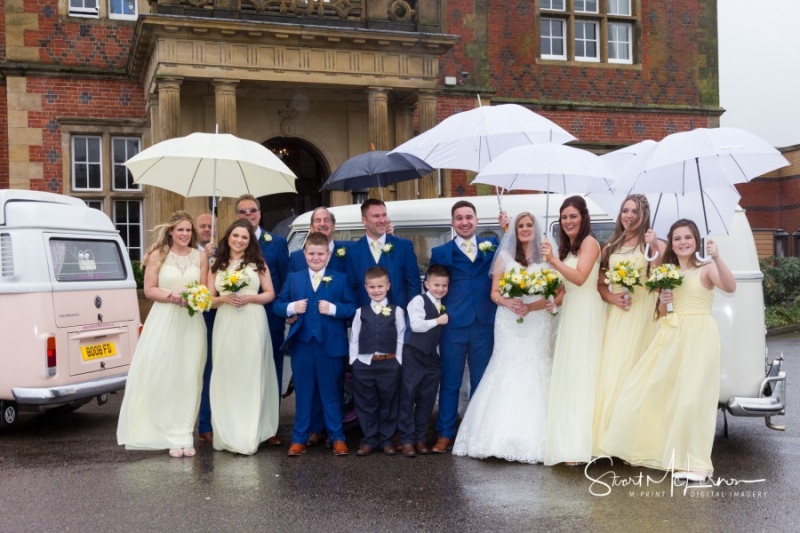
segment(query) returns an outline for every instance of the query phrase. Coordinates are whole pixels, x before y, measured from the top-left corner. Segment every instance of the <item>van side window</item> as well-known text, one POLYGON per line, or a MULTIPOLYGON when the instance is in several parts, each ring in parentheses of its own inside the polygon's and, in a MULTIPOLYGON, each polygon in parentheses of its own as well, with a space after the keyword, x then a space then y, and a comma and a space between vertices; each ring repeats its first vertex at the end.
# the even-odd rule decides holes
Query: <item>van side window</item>
POLYGON ((394 236, 412 240, 421 276, 425 274, 430 263, 431 251, 434 247, 444 244, 452 239, 452 231, 450 226, 442 226, 438 227, 394 227, 394 236))
POLYGON ((127 278, 127 274, 122 254, 116 242, 112 241, 83 239, 73 239, 51 238, 49 243, 52 268, 54 278, 60 282, 92 281, 99 280, 123 280, 127 278))

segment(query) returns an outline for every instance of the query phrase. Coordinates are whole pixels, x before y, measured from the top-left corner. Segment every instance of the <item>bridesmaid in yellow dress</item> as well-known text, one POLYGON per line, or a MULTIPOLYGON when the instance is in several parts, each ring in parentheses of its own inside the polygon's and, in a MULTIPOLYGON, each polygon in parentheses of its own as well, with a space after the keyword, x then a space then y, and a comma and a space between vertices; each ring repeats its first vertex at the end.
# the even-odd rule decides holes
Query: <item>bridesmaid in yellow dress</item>
POLYGON ((554 351, 553 368, 549 394, 544 463, 551 466, 562 462, 572 467, 590 461, 592 456, 593 420, 597 373, 605 326, 605 306, 597 290, 600 250, 599 242, 591 235, 590 219, 585 200, 580 195, 565 199, 560 209, 560 243, 558 256, 553 256, 553 249, 549 242, 542 244, 542 255, 562 276, 565 291, 554 351))
POLYGON ((600 442, 600 449, 608 455, 619 457, 631 464, 673 472, 673 478, 700 482, 713 473, 711 454, 715 431, 720 379, 720 343, 717 325, 711 314, 714 287, 729 293, 735 291, 736 283, 733 274, 719 256, 717 245, 709 238, 706 248, 712 262, 699 264, 695 256, 700 238, 697 226, 690 220, 682 219, 673 224, 668 235, 668 247, 663 263, 679 264, 684 276, 683 283, 673 291, 661 291, 659 313, 662 317, 655 336, 624 384, 606 434, 600 442), (666 314, 666 303, 673 303, 674 312, 666 314))
POLYGON ((270 336, 264 305, 274 300, 275 294, 268 268, 264 260, 251 225, 244 219, 232 223, 221 241, 212 272, 215 276, 215 283, 209 290, 212 296, 212 306, 218 308, 212 335, 212 373, 210 381, 210 396, 214 449, 250 455, 256 452, 260 443, 276 434, 278 426, 279 394, 270 336), (225 271, 234 272, 250 280, 247 285, 235 293, 223 288, 225 271))
POLYGON ((194 457, 193 433, 198 413, 206 355, 206 326, 200 313, 190 317, 181 293, 191 281, 206 284, 208 261, 204 252, 198 250, 196 244, 197 230, 190 214, 179 211, 163 226, 155 244, 149 249, 144 258, 144 292, 146 297, 154 302, 139 339, 128 376, 117 429, 117 441, 128 449, 158 450, 167 448, 171 457, 194 457))
POLYGON ((632 194, 623 201, 614 231, 601 255, 598 289, 603 300, 608 304, 606 328, 601 354, 594 417, 594 455, 600 455, 596 447, 607 427, 622 386, 629 373, 650 342, 654 333, 657 294, 647 290, 644 286, 638 287, 631 293, 624 291, 621 286, 606 284, 605 272, 622 260, 627 260, 642 272, 642 282, 649 276, 650 264, 644 254, 645 245, 650 244, 650 255, 658 254, 653 265, 659 263, 666 245, 657 239, 655 233, 650 227, 650 209, 648 199, 642 194, 632 194))

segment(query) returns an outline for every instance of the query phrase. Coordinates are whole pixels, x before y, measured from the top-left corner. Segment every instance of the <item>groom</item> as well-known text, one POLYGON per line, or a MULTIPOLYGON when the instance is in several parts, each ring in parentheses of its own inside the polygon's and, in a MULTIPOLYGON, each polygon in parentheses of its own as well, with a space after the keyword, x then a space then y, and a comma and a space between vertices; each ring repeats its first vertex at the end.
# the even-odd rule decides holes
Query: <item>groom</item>
POLYGON ((470 396, 475 391, 487 366, 493 350, 496 306, 490 299, 491 286, 490 267, 497 245, 496 238, 478 238, 475 234, 478 222, 475 206, 467 201, 457 201, 451 209, 452 226, 457 236, 446 244, 433 248, 430 263, 445 266, 451 274, 448 292, 443 301, 450 319, 448 327, 443 329, 439 347, 441 360, 441 382, 439 394, 439 409, 436 429, 439 436, 431 451, 435 453, 445 453, 450 450, 455 437, 459 394, 466 362, 468 362, 470 374, 470 396))

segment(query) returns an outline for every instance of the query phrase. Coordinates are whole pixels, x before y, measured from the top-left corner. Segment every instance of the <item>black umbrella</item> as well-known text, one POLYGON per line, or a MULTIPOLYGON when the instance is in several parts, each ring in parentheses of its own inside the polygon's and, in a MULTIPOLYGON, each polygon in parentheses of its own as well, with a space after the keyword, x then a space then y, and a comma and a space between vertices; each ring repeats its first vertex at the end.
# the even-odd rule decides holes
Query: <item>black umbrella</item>
POLYGON ((407 180, 416 179, 435 170, 422 160, 412 155, 399 153, 391 154, 386 151, 370 151, 346 160, 328 179, 322 186, 321 190, 357 190, 372 187, 385 187, 391 184, 407 180))

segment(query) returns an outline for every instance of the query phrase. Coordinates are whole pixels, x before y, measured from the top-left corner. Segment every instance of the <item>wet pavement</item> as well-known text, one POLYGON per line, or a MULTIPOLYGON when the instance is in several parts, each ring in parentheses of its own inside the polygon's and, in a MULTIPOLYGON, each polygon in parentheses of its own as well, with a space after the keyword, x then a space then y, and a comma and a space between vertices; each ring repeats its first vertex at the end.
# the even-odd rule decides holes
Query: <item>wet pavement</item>
MULTIPOLYGON (((263 448, 251 458, 213 450, 201 443, 194 459, 170 459, 165 452, 128 452, 116 445, 115 434, 121 395, 116 395, 103 407, 93 403, 69 414, 21 414, 18 425, 0 434, 0 532, 55 531, 307 531, 609 531, 795 531, 799 512, 796 494, 800 493, 799 397, 792 388, 800 359, 800 333, 767 338, 771 357, 784 352, 789 383, 787 415, 774 420, 787 426, 785 433, 766 429, 762 419, 728 418, 729 436, 724 438, 720 413, 713 456, 716 486, 687 488, 670 484, 659 472, 603 462, 585 468, 551 467, 455 457, 448 455, 407 459, 400 456, 336 457, 323 448, 310 449, 304 457, 288 459, 285 447, 263 448)), ((290 435, 293 405, 292 396, 281 408, 281 435, 290 435)), ((348 440, 352 451, 357 445, 357 434, 348 440)))

